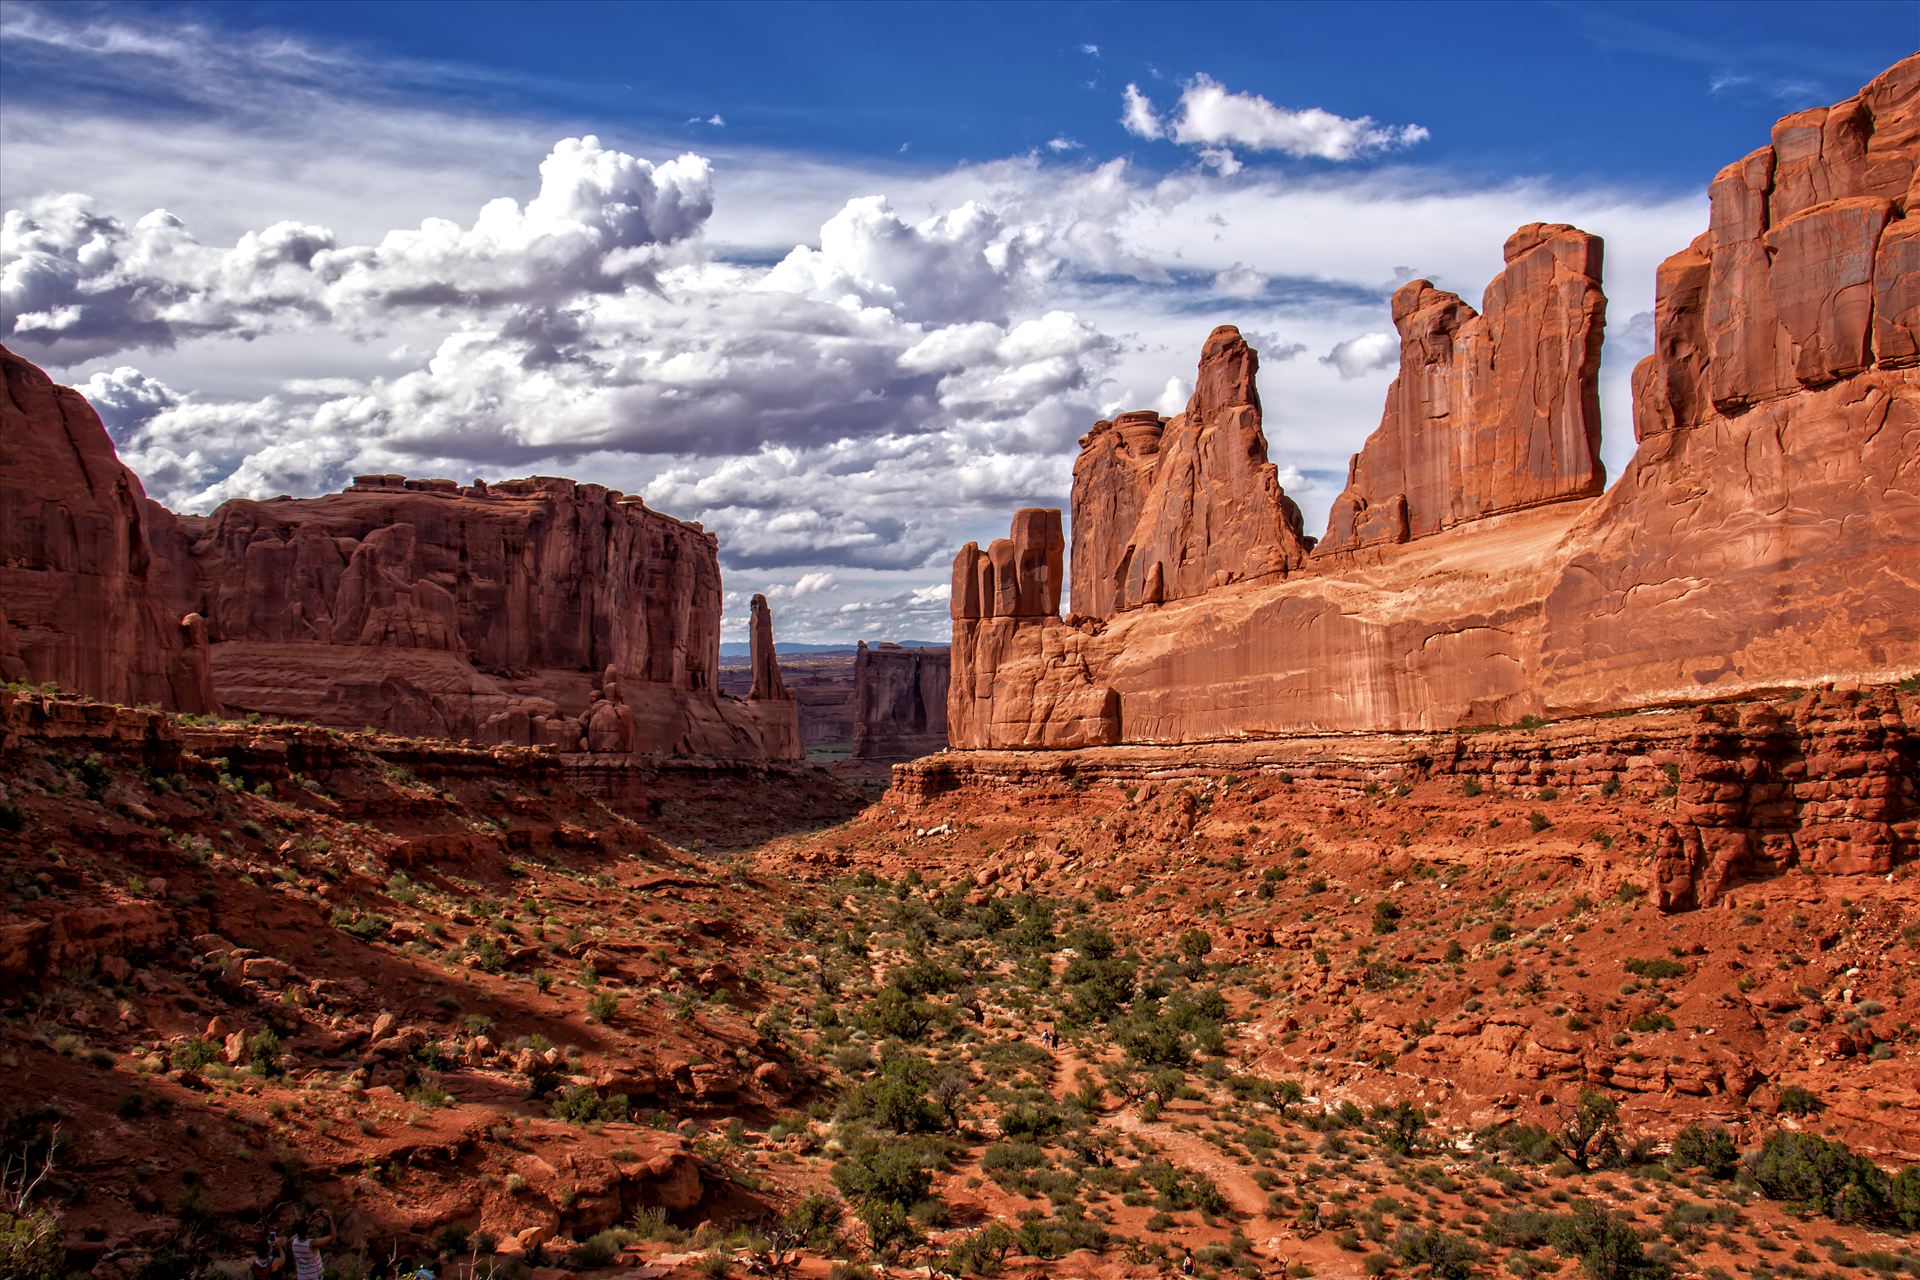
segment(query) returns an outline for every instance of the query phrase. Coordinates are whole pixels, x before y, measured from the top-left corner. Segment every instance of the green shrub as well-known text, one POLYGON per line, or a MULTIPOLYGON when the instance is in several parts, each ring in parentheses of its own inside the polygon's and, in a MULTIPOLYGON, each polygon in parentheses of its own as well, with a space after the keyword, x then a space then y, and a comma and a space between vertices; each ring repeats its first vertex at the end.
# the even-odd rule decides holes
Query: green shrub
POLYGON ((1711 1178, 1724 1179, 1731 1177, 1738 1168, 1738 1151, 1730 1134, 1721 1125, 1687 1125, 1674 1135, 1667 1163, 1674 1170, 1699 1168, 1711 1178))
POLYGON ((1748 1161, 1744 1173, 1768 1198, 1783 1201, 1806 1212, 1822 1212, 1842 1222, 1875 1222, 1892 1217, 1890 1179, 1870 1160, 1851 1151, 1844 1143, 1812 1134, 1775 1131, 1748 1161))
POLYGON ((1655 957, 1639 958, 1627 958, 1623 966, 1627 972, 1636 976, 1655 981, 1680 977, 1686 974, 1687 968, 1678 961, 1667 957, 1655 957))
POLYGON ((1400 1260, 1414 1266, 1424 1267, 1427 1274, 1439 1280, 1465 1280, 1474 1273, 1482 1252, 1468 1240, 1431 1227, 1423 1228, 1404 1226, 1400 1230, 1394 1240, 1394 1252, 1400 1260))
POLYGON ((1641 1242, 1628 1217, 1607 1210, 1592 1201, 1582 1200, 1576 1204, 1572 1212, 1556 1221, 1551 1232, 1551 1243, 1561 1254, 1579 1261, 1592 1280, 1641 1280, 1667 1275, 1669 1270, 1647 1258, 1641 1242))

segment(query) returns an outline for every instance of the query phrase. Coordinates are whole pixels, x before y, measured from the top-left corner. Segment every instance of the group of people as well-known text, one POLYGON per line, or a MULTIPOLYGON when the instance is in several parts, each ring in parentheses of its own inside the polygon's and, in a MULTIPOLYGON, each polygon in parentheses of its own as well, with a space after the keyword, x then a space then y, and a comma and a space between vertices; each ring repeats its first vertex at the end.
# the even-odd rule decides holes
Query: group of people
POLYGON ((248 1262, 251 1280, 269 1280, 286 1272, 289 1262, 292 1266, 292 1280, 322 1280, 324 1268, 320 1250, 334 1242, 335 1234, 330 1223, 326 1233, 316 1235, 313 1227, 306 1218, 301 1218, 294 1223, 288 1236, 282 1237, 272 1231, 266 1235, 258 1252, 248 1262))

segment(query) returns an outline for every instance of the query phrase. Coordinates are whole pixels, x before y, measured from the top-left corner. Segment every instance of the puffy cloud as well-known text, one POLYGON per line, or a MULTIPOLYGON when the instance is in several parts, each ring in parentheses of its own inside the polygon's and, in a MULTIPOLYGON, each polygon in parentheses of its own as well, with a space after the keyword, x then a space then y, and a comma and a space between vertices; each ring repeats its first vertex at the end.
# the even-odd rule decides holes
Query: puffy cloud
POLYGON ((1056 136, 1048 141, 1046 145, 1049 150, 1058 153, 1063 153, 1081 149, 1083 144, 1070 137, 1064 136, 1056 136))
POLYGON ((974 201, 910 225, 895 214, 883 196, 853 198, 821 228, 819 249, 800 244, 768 273, 757 287, 831 301, 883 307, 907 318, 944 321, 1005 316, 1013 292, 1031 264, 1028 245, 992 211, 974 201))
POLYGON ((1320 363, 1334 367, 1343 379, 1355 379, 1374 371, 1392 367, 1397 364, 1399 356, 1399 341, 1395 334, 1387 332, 1372 332, 1335 344, 1328 353, 1320 358, 1320 363))
POLYGON ((1260 95, 1231 92, 1210 77, 1200 73, 1186 86, 1181 97, 1181 112, 1171 128, 1172 140, 1188 145, 1209 146, 1232 144, 1255 150, 1276 151, 1292 156, 1345 161, 1422 142, 1431 136, 1422 125, 1382 126, 1369 117, 1347 118, 1316 108, 1295 110, 1279 107, 1260 95))
POLYGON ((1165 127, 1151 102, 1134 83, 1128 83, 1123 94, 1123 112, 1121 123, 1127 132, 1141 138, 1152 140, 1162 138, 1165 134, 1165 127))
POLYGON ((1270 281, 1264 274, 1237 263, 1215 274, 1213 281, 1213 293, 1222 296, 1243 299, 1257 298, 1266 291, 1270 281))
POLYGON ((1415 145, 1431 136, 1421 125, 1383 125, 1368 117, 1343 117, 1320 108, 1291 109, 1278 106, 1261 95, 1230 92, 1225 86, 1202 72, 1183 87, 1178 113, 1167 122, 1134 83, 1124 91, 1122 122, 1129 132, 1146 139, 1168 138, 1177 143, 1196 148, 1201 162, 1230 177, 1243 167, 1230 148, 1275 152, 1294 157, 1344 162, 1415 145))
POLYGON ((10 339, 36 354, 65 361, 89 359, 140 347, 161 348, 204 335, 252 338, 274 327, 324 320, 350 326, 371 324, 395 312, 428 309, 468 311, 509 304, 554 304, 652 282, 667 246, 694 236, 712 211, 711 171, 705 158, 689 154, 660 165, 603 147, 592 135, 559 141, 540 165, 539 193, 523 207, 507 196, 488 202, 467 227, 442 217, 388 233, 375 245, 341 246, 326 227, 286 221, 243 234, 227 250, 201 244, 180 217, 155 209, 128 226, 76 193, 43 197, 7 211, 0 233, 0 302, 10 339))

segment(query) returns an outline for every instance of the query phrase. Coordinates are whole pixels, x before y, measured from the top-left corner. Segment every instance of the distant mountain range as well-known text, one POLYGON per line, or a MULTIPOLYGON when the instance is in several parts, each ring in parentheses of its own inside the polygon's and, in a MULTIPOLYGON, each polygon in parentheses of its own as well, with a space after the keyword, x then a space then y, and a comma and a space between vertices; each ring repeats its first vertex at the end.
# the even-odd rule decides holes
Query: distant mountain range
MULTIPOLYGON (((817 644, 776 642, 776 653, 780 655, 851 653, 856 651, 856 644, 840 643, 817 644)), ((727 642, 720 645, 720 655, 722 659, 746 659, 750 657, 750 645, 746 642, 727 642)), ((944 640, 935 641, 910 639, 875 643, 893 643, 905 648, 946 648, 949 642, 944 640)))

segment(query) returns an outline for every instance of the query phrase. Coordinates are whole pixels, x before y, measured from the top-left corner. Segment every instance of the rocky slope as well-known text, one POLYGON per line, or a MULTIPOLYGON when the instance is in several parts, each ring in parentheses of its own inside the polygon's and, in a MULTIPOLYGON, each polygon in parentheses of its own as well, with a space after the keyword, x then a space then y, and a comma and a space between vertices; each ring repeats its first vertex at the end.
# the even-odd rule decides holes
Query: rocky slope
MULTIPOLYGON (((1843 679, 1893 681, 1920 668, 1920 374, 1909 338, 1916 287, 1907 204, 1920 148, 1920 59, 1908 59, 1835 108, 1783 120, 1772 144, 1714 180, 1712 230, 1660 270, 1655 354, 1635 374, 1638 451, 1613 489, 1597 497, 1594 352, 1601 318, 1596 241, 1568 227, 1523 227, 1479 318, 1457 301, 1411 285, 1396 301, 1404 359, 1380 429, 1359 456, 1324 547, 1303 558, 1276 529, 1272 503, 1248 516, 1242 472, 1156 460, 1154 423, 1127 414, 1086 437, 1074 487, 1075 613, 1063 621, 1048 596, 1055 512, 1021 511, 1012 538, 956 558, 950 721, 954 746, 975 749, 1195 743, 1324 731, 1405 732, 1659 706, 1843 679), (1196 543, 1123 538, 1166 507, 1215 512, 1221 547, 1266 546, 1238 581, 1196 543), (1504 345, 1526 354, 1518 364, 1491 354, 1504 345), (1144 567, 1126 547, 1155 548, 1144 567)), ((1199 391, 1186 418, 1232 424, 1252 476, 1265 465, 1250 352, 1221 329, 1203 352, 1199 391)))

